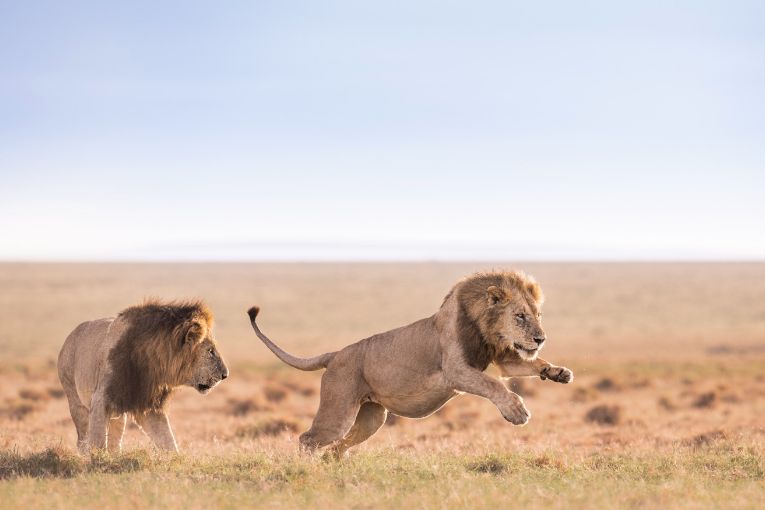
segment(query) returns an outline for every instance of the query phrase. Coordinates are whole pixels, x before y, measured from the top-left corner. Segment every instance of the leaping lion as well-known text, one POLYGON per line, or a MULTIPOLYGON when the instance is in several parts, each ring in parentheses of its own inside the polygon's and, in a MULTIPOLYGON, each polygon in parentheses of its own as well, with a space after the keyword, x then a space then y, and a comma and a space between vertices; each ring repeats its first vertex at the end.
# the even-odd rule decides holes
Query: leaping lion
POLYGON ((493 402, 506 420, 516 425, 526 424, 531 416, 520 396, 508 390, 502 382, 484 372, 491 362, 498 366, 502 377, 535 376, 561 383, 571 383, 574 374, 568 368, 556 366, 537 356, 547 340, 540 323, 543 294, 534 279, 519 272, 477 273, 457 283, 445 298, 439 310, 433 315, 406 326, 369 337, 337 351, 309 358, 299 358, 284 351, 263 334, 256 323, 259 307, 252 307, 248 312, 254 332, 276 356, 290 366, 306 371, 327 368, 322 378, 319 408, 311 428, 300 436, 300 447, 309 452, 327 446, 338 456, 372 436, 384 423, 388 412, 408 418, 423 418, 433 413, 458 394, 469 393, 486 398, 493 402))

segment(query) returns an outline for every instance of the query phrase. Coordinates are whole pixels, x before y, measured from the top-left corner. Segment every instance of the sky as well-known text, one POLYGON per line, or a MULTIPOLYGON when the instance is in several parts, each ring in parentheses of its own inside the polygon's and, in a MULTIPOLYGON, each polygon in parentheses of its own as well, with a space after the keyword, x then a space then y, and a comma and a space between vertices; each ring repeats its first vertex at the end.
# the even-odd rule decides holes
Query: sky
POLYGON ((201 1, 61 2, 0 0, 0 260, 763 260, 765 250, 765 3, 756 1, 528 2, 501 1, 341 2, 213 2, 201 1))

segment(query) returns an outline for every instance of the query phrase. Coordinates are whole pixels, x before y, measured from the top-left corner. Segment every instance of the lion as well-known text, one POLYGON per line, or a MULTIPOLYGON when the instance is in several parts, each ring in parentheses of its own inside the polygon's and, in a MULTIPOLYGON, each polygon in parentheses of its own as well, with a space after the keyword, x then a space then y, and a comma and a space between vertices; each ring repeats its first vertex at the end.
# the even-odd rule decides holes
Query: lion
POLYGON ((574 374, 567 368, 554 365, 537 356, 547 340, 541 325, 542 290, 533 278, 522 273, 502 271, 476 274, 456 283, 435 314, 406 326, 369 337, 340 350, 305 359, 286 353, 261 332, 255 321, 260 309, 253 306, 248 312, 254 332, 278 358, 292 367, 307 371, 327 368, 322 378, 319 409, 309 430, 299 437, 301 449, 311 452, 324 447, 340 457, 347 449, 368 439, 384 424, 388 413, 411 418, 422 418, 432 414, 458 394, 469 393, 489 399, 499 410, 506 420, 516 425, 525 425, 530 417, 522 398, 509 390, 502 382, 484 372, 491 363, 497 364, 502 378, 533 376, 561 383, 571 383, 574 374))
POLYGON ((200 394, 206 394, 230 374, 212 334, 214 317, 209 308, 201 301, 179 302, 164 302, 149 300, 143 304, 130 307, 120 312, 116 317, 85 322, 76 327, 65 341, 58 358, 58 374, 69 403, 70 412, 76 428, 78 448, 82 453, 105 448, 114 452, 120 452, 128 414, 160 449, 177 452, 178 448, 165 409, 170 396, 177 387, 184 385, 194 387, 200 394))

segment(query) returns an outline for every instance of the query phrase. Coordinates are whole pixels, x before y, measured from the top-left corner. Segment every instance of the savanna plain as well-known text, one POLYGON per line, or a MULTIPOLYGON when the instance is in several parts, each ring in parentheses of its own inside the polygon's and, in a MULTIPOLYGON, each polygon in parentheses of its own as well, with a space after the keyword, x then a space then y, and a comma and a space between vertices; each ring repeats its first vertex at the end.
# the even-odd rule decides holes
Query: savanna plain
POLYGON ((0 508, 306 508, 516 508, 765 508, 765 263, 673 263, 171 264, 38 264, 0 263, 0 508), (490 402, 468 394, 456 398, 428 419, 412 420, 392 416, 376 435, 340 461, 298 454, 297 436, 308 427, 317 408, 321 372, 301 372, 282 365, 253 334, 246 313, 249 305, 260 305, 259 326, 286 350, 303 357, 335 349, 378 332, 404 325, 434 313, 451 286, 462 276, 491 268, 522 269, 537 277, 547 297, 542 317, 548 340, 541 357, 574 370, 576 380, 567 386, 537 379, 517 379, 508 383, 525 401, 533 416, 526 427, 510 426, 490 402), (170 405, 170 417, 182 454, 160 454, 134 425, 127 428, 122 454, 82 457, 75 452, 76 435, 55 370, 56 355, 67 334, 83 320, 115 315, 120 310, 151 296, 165 298, 204 298, 216 314, 215 335, 232 374, 206 397, 188 389, 179 390, 170 405))

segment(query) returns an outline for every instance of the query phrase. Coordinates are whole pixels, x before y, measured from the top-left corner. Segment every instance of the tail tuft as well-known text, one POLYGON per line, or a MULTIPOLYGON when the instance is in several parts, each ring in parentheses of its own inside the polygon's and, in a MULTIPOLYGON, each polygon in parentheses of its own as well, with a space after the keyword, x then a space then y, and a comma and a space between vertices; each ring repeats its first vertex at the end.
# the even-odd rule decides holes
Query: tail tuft
POLYGON ((262 333, 255 321, 259 311, 258 306, 253 306, 247 312, 249 316, 252 328, 263 343, 283 362, 295 368, 306 371, 318 370, 327 367, 330 362, 334 359, 336 352, 332 352, 323 354, 309 358, 302 358, 294 356, 284 351, 270 340, 267 336, 262 333))

